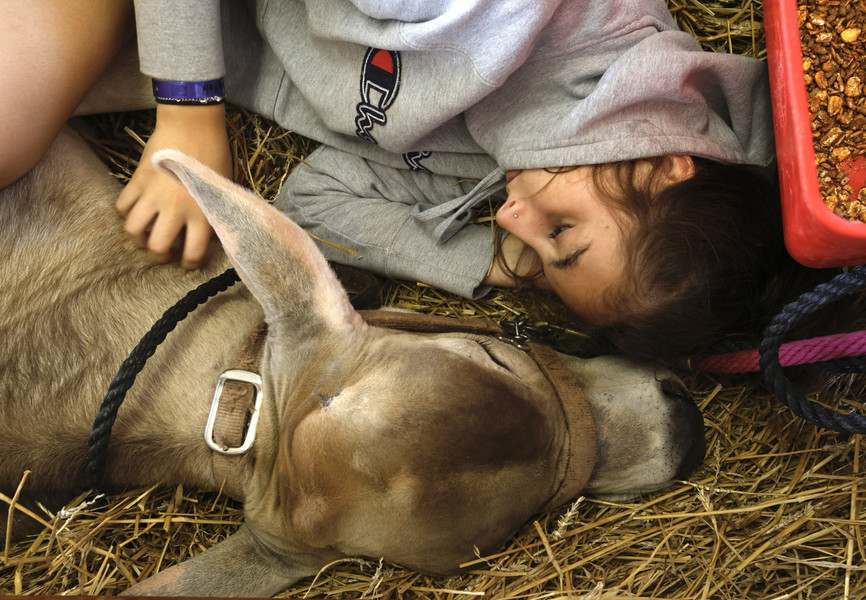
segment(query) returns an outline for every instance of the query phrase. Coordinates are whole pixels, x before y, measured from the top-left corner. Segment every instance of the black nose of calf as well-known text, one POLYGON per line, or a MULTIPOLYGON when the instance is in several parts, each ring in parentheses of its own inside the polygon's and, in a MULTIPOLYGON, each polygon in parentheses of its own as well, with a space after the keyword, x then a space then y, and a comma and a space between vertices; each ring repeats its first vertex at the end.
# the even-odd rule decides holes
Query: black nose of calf
POLYGON ((677 378, 670 378, 662 382, 662 391, 675 402, 674 420, 673 427, 676 438, 682 441, 683 455, 676 473, 676 479, 685 479, 702 462, 705 450, 704 425, 702 415, 686 387, 677 378))

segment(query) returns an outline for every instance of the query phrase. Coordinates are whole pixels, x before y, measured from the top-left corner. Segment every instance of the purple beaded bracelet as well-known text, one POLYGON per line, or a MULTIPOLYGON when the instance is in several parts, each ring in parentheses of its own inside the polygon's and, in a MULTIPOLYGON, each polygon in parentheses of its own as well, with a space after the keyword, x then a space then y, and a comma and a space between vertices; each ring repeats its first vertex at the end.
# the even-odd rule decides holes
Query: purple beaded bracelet
POLYGON ((171 81, 152 79, 153 94, 157 103, 168 104, 193 105, 209 105, 223 103, 225 99, 224 82, 223 78, 213 80, 193 82, 187 81, 171 81))

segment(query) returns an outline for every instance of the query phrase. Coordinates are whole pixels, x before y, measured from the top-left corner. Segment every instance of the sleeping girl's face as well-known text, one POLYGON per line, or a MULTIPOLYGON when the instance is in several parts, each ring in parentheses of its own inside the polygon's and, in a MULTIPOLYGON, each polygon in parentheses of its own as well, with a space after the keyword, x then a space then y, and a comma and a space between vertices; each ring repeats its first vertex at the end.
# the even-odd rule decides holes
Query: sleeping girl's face
POLYGON ((591 167, 579 167, 569 171, 555 174, 540 168, 506 173, 508 198, 496 214, 496 221, 504 229, 535 251, 541 262, 546 280, 552 290, 576 313, 596 324, 605 324, 616 318, 604 304, 604 293, 624 276, 624 239, 628 226, 625 219, 610 206, 593 184, 591 167))

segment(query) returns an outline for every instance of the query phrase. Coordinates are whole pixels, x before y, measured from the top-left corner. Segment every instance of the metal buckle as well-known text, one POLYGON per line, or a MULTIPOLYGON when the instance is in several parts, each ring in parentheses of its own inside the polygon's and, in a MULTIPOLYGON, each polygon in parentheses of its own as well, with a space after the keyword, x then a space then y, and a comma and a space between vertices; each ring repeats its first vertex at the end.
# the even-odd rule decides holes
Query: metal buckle
POLYGON ((500 324, 503 328, 503 332, 495 336, 499 340, 508 343, 517 348, 524 351, 529 351, 528 342, 533 341, 531 337, 523 332, 526 331, 533 332, 533 328, 527 324, 526 319, 519 319, 511 321, 504 321, 500 324), (509 327, 513 327, 513 333, 507 333, 509 327))
POLYGON ((253 444, 260 409, 262 401, 262 384, 260 375, 248 371, 237 369, 230 369, 220 374, 213 398, 204 433, 206 445, 216 452, 227 455, 236 455, 246 453, 253 444), (240 446, 234 447, 228 447, 217 444, 213 438, 214 428, 220 399, 225 382, 230 380, 250 384, 255 388, 255 398, 249 422, 244 439, 240 446))

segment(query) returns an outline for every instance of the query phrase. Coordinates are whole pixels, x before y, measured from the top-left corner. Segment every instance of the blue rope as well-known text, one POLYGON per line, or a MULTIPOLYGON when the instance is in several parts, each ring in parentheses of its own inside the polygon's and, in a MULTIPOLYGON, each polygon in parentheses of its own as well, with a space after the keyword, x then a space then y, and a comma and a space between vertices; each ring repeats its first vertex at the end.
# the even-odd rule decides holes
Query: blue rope
MULTIPOLYGON (((842 433, 866 433, 866 415, 852 411, 849 415, 828 409, 809 399, 789 381, 783 372, 779 360, 779 350, 786 335, 804 318, 814 313, 828 304, 847 296, 855 294, 866 288, 866 264, 853 267, 847 272, 838 274, 828 282, 820 284, 812 291, 802 294, 798 299, 784 307, 765 330, 759 349, 760 354, 759 365, 764 375, 765 383, 782 403, 789 407, 794 414, 816 425, 842 433)), ((836 369, 863 371, 864 363, 860 360, 839 361, 828 365, 836 369)))

